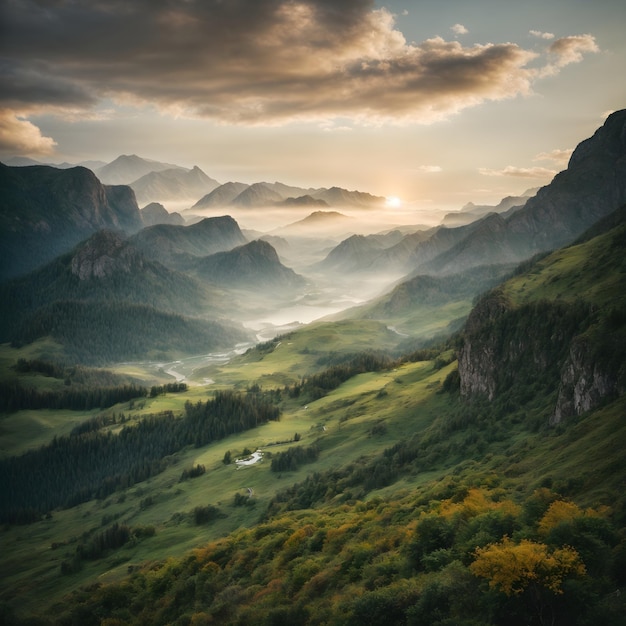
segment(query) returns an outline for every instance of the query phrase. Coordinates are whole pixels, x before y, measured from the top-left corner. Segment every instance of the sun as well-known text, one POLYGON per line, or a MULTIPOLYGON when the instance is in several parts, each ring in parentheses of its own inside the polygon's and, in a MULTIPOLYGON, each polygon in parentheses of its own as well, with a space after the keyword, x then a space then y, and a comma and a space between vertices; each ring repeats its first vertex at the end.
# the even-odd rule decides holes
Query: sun
POLYGON ((389 207, 390 208, 398 208, 402 206, 402 202, 400 198, 396 196, 388 196, 390 197, 386 197, 385 206, 389 207))

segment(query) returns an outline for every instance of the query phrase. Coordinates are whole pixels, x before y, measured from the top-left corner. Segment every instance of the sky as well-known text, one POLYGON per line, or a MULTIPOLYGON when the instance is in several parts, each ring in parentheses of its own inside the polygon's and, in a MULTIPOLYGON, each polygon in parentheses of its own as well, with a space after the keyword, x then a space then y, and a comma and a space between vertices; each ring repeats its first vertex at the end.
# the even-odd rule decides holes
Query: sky
POLYGON ((341 186, 391 198, 389 211, 455 210, 467 203, 496 204, 501 198, 547 184, 565 166, 573 148, 600 127, 609 112, 626 107, 626 3, 622 0, 379 0, 2 0, 0 7, 0 160, 21 154, 46 162, 110 161, 124 153, 190 167, 196 164, 217 181, 277 181, 305 187, 341 186))

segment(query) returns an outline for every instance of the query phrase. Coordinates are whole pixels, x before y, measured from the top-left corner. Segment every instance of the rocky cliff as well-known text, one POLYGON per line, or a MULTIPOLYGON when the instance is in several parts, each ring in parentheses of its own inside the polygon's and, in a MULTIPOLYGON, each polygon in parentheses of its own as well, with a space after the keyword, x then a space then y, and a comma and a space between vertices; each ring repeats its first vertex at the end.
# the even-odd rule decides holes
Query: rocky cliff
POLYGON ((626 391, 626 260, 623 253, 626 246, 626 210, 622 209, 606 220, 603 227, 595 226, 593 238, 584 238, 576 245, 558 251, 528 266, 516 276, 481 298, 468 318, 459 355, 459 373, 461 394, 468 399, 482 398, 522 406, 539 394, 550 395, 554 408, 548 419, 552 425, 595 408, 626 391))
POLYGON ((61 169, 46 166, 10 167, 0 164, 0 187, 2 191, 0 198, 0 280, 23 274, 70 250, 81 241, 101 229, 121 230, 130 233, 138 230, 143 226, 133 191, 127 186, 104 186, 89 169, 81 167, 61 169))

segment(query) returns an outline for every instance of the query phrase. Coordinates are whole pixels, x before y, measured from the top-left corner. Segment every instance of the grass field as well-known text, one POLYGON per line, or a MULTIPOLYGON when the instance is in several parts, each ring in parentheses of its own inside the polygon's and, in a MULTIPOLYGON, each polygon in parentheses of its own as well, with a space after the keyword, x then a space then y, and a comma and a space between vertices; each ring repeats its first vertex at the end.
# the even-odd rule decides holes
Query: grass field
MULTIPOLYGON (((2 599, 17 598, 32 605, 34 610, 44 609, 63 594, 90 581, 117 579, 125 575, 130 565, 178 554, 242 527, 253 525, 278 490, 303 479, 310 472, 336 468, 377 450, 427 424, 433 416, 418 407, 432 397, 446 371, 433 371, 431 363, 410 363, 394 371, 364 374, 353 378, 321 400, 308 403, 286 399, 281 419, 201 448, 188 448, 173 456, 167 471, 100 501, 92 501, 67 510, 55 511, 51 518, 29 526, 5 528, 0 538, 3 555, 0 577, 4 581, 2 599), (126 546, 100 561, 86 561, 79 573, 61 576, 60 564, 72 556, 82 536, 92 535, 116 521, 131 526, 155 526, 156 536, 126 546), (298 471, 279 474, 270 471, 271 455, 292 447, 296 432, 300 437, 299 445, 319 444, 321 451, 317 462, 302 466, 298 471), (238 468, 235 463, 223 465, 224 454, 229 450, 234 459, 243 454, 244 448, 263 450, 263 460, 255 465, 238 468), (194 525, 192 509, 210 504, 224 514, 209 525, 194 525), (198 464, 206 466, 206 474, 180 483, 182 471, 198 464), (234 494, 251 495, 250 506, 233 506, 234 494), (371 435, 372 427, 383 422, 387 426, 385 434, 371 435)), ((294 383, 307 374, 324 368, 325 359, 371 349, 390 350, 397 344, 399 336, 381 323, 368 321, 313 324, 274 343, 269 351, 252 350, 229 363, 196 372, 196 379, 213 378, 214 385, 190 384, 188 392, 134 400, 107 409, 86 412, 62 410, 22 411, 1 417, 0 455, 14 455, 47 443, 55 436, 67 435, 75 425, 100 413, 122 412, 133 421, 149 414, 168 410, 180 415, 186 402, 206 401, 215 389, 260 384, 264 389, 294 383)), ((4 376, 16 376, 11 366, 20 358, 31 359, 59 354, 50 341, 17 350, 4 346, 0 347, 0 367, 4 376)), ((159 380, 151 368, 125 364, 110 369, 116 373, 143 380, 146 385, 172 380, 165 375, 159 380)), ((21 377, 23 384, 43 389, 56 387, 63 382, 37 374, 21 377)))

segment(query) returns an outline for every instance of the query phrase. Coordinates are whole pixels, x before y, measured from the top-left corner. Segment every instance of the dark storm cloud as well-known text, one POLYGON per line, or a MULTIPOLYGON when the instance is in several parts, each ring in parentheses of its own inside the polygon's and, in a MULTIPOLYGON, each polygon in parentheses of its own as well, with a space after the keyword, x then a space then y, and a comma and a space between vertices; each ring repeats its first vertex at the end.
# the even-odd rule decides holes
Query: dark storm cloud
MULTIPOLYGON (((2 9, 2 41, 0 49, 3 90, 0 94, 0 105, 26 114, 51 107, 86 108, 103 98, 140 105, 148 103, 173 113, 207 117, 226 122, 279 123, 290 120, 346 116, 362 120, 407 119, 425 122, 436 120, 488 99, 497 100, 528 92, 541 71, 528 66, 537 55, 512 43, 464 46, 435 37, 420 44, 409 44, 395 26, 393 15, 364 0, 190 0, 5 0, 2 9)), ((579 60, 582 52, 592 51, 593 38, 552 42, 552 54, 559 57, 549 70, 579 60)))

